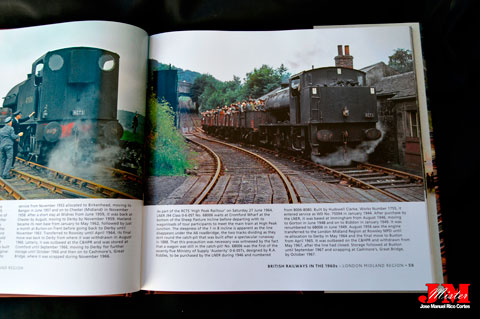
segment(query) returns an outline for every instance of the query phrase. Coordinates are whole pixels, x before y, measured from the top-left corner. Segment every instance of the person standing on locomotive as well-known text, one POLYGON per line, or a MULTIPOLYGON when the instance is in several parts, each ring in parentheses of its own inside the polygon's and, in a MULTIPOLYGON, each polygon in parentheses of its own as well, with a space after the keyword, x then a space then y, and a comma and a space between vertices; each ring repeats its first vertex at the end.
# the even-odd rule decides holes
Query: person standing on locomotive
POLYGON ((13 152, 13 148, 14 142, 22 136, 23 136, 23 132, 20 132, 16 135, 12 126, 12 117, 7 117, 4 122, 5 122, 5 126, 0 129, 0 171, 2 179, 9 179, 13 177, 10 175, 10 171, 12 164, 13 152))
MULTIPOLYGON (((14 118, 13 118, 11 127, 12 126, 15 134, 19 134, 20 132, 20 124, 25 122, 32 118, 35 112, 33 112, 27 117, 29 118, 22 118, 22 114, 21 111, 17 110, 17 111, 13 113, 14 118)), ((12 168, 13 168, 15 164, 15 160, 18 153, 18 147, 19 141, 15 140, 13 145, 13 149, 12 168)))

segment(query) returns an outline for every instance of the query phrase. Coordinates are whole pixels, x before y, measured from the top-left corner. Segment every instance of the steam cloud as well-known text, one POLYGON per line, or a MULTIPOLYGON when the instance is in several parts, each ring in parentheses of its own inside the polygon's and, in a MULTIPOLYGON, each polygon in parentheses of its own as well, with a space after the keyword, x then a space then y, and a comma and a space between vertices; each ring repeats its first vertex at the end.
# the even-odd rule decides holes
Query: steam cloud
MULTIPOLYGON (((47 166, 51 168, 71 175, 85 178, 100 175, 103 171, 102 166, 113 167, 119 161, 122 150, 118 145, 109 145, 102 147, 92 141, 96 134, 95 130, 83 130, 76 140, 74 136, 66 138, 62 138, 50 153, 47 160, 47 166)), ((91 123, 81 122, 76 124, 86 127, 96 127, 91 123)))
POLYGON ((368 155, 372 153, 380 142, 382 141, 385 135, 385 130, 383 126, 380 122, 377 121, 376 128, 381 131, 382 135, 378 140, 370 141, 365 141, 361 143, 355 148, 351 148, 347 146, 346 153, 344 147, 339 147, 336 151, 325 156, 316 156, 312 155, 312 159, 315 163, 327 166, 347 166, 351 165, 352 161, 361 162, 366 162, 368 159, 368 155))

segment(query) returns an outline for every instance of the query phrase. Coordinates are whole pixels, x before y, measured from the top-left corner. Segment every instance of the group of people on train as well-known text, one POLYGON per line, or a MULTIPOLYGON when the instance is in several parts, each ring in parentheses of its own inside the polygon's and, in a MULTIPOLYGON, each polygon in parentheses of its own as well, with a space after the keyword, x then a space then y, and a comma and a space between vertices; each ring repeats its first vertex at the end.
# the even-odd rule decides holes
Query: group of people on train
POLYGON ((217 115, 228 115, 239 112, 254 111, 265 111, 265 105, 264 101, 259 99, 257 100, 249 99, 248 101, 244 100, 240 102, 232 103, 230 105, 218 106, 215 108, 202 112, 201 114, 203 118, 210 117, 217 115))

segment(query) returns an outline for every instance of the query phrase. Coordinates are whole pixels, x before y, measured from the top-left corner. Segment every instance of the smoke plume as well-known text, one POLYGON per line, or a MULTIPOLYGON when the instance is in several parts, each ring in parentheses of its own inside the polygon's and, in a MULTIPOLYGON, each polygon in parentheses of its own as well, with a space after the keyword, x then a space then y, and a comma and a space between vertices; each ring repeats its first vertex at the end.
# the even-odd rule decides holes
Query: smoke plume
POLYGON ((368 159, 368 155, 372 153, 380 142, 382 141, 385 135, 385 131, 382 124, 379 122, 377 122, 376 127, 381 132, 381 136, 378 140, 370 141, 364 141, 354 148, 347 147, 346 149, 343 147, 339 147, 336 151, 325 156, 316 156, 312 155, 312 159, 315 163, 327 166, 347 166, 351 165, 352 161, 361 162, 366 162, 368 159))
MULTIPOLYGON (((47 167, 72 175, 85 178, 97 175, 100 173, 102 166, 113 167, 119 160, 122 149, 117 145, 108 145, 100 146, 95 140, 97 133, 94 129, 83 130, 76 136, 72 132, 72 136, 61 139, 50 153, 47 160, 47 167)), ((89 128, 96 127, 92 123, 81 122, 78 127, 89 128)))

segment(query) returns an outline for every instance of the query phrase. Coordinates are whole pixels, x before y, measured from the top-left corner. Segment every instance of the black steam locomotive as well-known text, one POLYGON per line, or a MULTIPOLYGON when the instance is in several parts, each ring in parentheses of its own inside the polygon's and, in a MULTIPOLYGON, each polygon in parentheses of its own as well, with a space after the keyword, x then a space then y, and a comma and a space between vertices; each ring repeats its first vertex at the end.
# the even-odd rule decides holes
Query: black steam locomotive
POLYGON ((263 97, 264 104, 259 107, 253 106, 255 110, 232 108, 227 107, 205 112, 203 118, 203 129, 211 134, 222 136, 231 139, 241 139, 279 149, 300 152, 308 156, 313 155, 320 156, 333 152, 340 146, 353 148, 365 141, 378 140, 381 136, 381 132, 375 127, 378 121, 375 88, 366 86, 366 77, 364 72, 346 67, 327 67, 307 70, 290 77, 288 87, 280 88, 269 93, 263 97))
POLYGON ((32 64, 32 72, 28 75, 26 80, 13 87, 4 98, 3 107, 0 111, 0 121, 17 111, 21 112, 24 118, 33 112, 36 112, 29 120, 21 124, 21 130, 24 134, 19 143, 19 154, 26 158, 44 162, 49 152, 60 142, 66 140, 70 143, 77 144, 74 149, 80 151, 82 144, 109 145, 118 143, 123 133, 123 129, 117 119, 117 110, 119 67, 119 55, 106 50, 88 47, 72 47, 48 52, 32 64))

